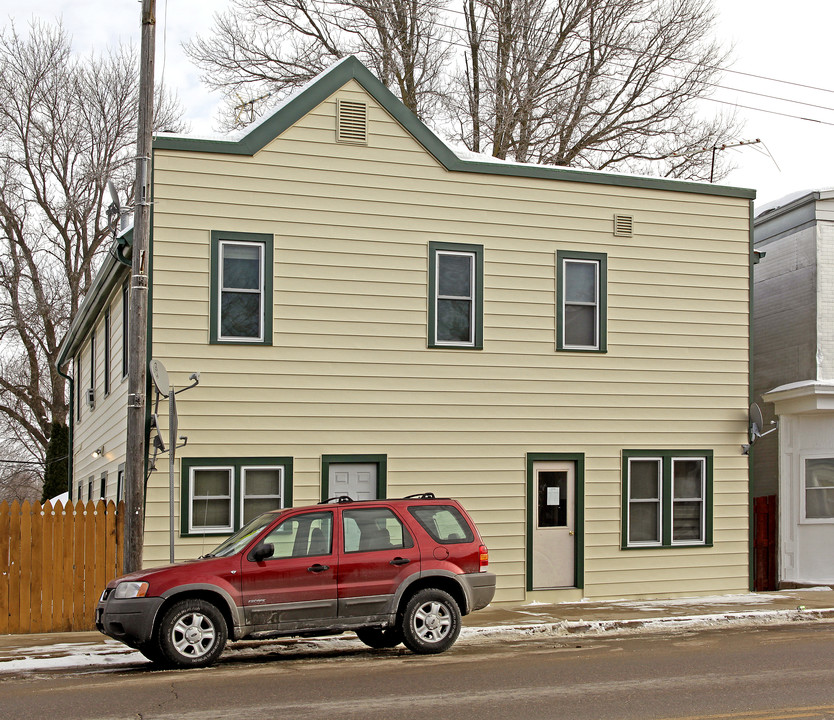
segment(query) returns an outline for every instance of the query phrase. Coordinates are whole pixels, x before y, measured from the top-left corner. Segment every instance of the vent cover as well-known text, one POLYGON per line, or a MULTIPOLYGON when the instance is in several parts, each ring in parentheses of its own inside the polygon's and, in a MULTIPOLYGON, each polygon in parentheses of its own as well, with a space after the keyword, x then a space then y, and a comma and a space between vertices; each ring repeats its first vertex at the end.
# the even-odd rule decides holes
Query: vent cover
POLYGON ((633 236, 633 216, 629 215, 614 215, 614 230, 613 234, 616 236, 629 237, 633 236))
POLYGON ((362 102, 343 100, 337 100, 337 142, 360 144, 367 144, 367 104, 362 102))

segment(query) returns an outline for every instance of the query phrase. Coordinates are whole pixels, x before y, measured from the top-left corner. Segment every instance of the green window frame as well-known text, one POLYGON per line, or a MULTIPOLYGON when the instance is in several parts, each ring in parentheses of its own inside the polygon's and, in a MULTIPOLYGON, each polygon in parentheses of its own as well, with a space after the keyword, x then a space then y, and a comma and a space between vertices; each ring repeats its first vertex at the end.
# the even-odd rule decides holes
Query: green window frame
POLYGON ((558 250, 557 255, 557 288, 556 292, 557 320, 557 351, 607 353, 607 254, 558 250), (581 280, 589 278, 589 270, 593 279, 592 287, 581 287, 581 280))
POLYGON ((622 549, 713 546, 713 450, 622 450, 622 549))
POLYGON ((80 423, 82 416, 82 405, 84 392, 82 388, 82 374, 83 372, 81 350, 76 357, 74 363, 74 381, 76 385, 76 421, 80 423))
POLYGON ((122 379, 126 378, 128 374, 129 344, 129 289, 126 282, 122 288, 122 379))
POLYGON ((243 527, 254 516, 271 509, 292 507, 293 459, 288 457, 254 457, 240 458, 218 457, 182 458, 181 463, 180 486, 181 512, 181 536, 229 535, 243 527), (198 475, 201 471, 215 473, 215 479, 227 478, 225 487, 216 488, 211 492, 196 494, 198 475), (280 488, 278 492, 264 492, 262 483, 257 482, 258 473, 278 471, 280 488), (204 518, 210 505, 224 516, 224 522, 200 523, 200 502, 204 503, 204 518))
POLYGON ((103 381, 104 387, 103 389, 105 397, 109 395, 111 389, 110 385, 111 343, 111 318, 110 305, 105 309, 104 320, 104 336, 103 359, 103 381))
POLYGON ((211 231, 210 339, 210 344, 272 345, 273 293, 273 256, 274 236, 269 234, 211 231), (232 279, 224 273, 224 259, 234 251, 244 253, 256 250, 258 262, 258 277, 254 288, 250 281, 232 279), (257 301, 257 332, 244 330, 234 332, 228 311, 224 314, 224 299, 230 302, 234 296, 250 305, 254 297, 257 301))
POLYGON ((483 350, 483 289, 484 251, 482 245, 435 242, 429 242, 428 314, 428 348, 466 349, 483 350), (458 327, 454 328, 450 320, 454 313, 459 318, 458 327), (445 268, 449 273, 445 280, 440 274, 445 268), (452 281, 457 276, 458 287, 451 287, 452 281), (468 277, 463 267, 468 262, 468 277))

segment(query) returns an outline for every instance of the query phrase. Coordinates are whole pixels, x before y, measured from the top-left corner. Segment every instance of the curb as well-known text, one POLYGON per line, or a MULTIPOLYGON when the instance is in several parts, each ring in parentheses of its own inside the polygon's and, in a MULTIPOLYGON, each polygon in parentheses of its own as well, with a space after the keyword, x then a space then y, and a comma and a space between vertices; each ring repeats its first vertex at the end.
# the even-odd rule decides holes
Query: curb
POLYGON ((796 609, 734 612, 689 616, 674 616, 616 620, 562 621, 550 623, 520 624, 515 625, 474 627, 464 628, 461 634, 465 636, 486 637, 505 634, 568 636, 587 636, 639 631, 660 633, 672 630, 694 628, 708 628, 731 624, 738 626, 781 625, 804 622, 809 623, 834 618, 834 608, 807 609, 801 606, 796 609))

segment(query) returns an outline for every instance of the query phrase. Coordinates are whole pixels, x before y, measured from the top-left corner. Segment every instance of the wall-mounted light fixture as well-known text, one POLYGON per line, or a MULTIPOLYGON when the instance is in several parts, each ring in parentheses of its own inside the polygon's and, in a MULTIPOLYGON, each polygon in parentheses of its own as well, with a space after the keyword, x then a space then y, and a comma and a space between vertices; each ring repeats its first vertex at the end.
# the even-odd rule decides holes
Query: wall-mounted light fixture
POLYGON ((94 459, 98 458, 104 454, 104 450, 103 446, 97 448, 91 453, 91 457, 94 459))

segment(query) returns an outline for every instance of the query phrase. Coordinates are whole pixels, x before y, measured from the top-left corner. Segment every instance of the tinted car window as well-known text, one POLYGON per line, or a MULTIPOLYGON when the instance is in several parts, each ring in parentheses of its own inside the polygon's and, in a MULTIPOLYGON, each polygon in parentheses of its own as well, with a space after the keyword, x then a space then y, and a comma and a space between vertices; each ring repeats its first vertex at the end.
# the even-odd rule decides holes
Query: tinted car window
POLYGON ((413 541, 407 530, 393 512, 386 508, 367 508, 343 511, 344 543, 345 552, 359 552, 408 548, 413 546, 413 541))
POLYGON ((454 506, 436 505, 429 506, 418 506, 408 507, 409 511, 434 540, 443 544, 468 543, 474 541, 474 534, 460 512, 454 506))
POLYGON ((274 551, 271 559, 278 559, 296 557, 307 557, 330 554, 332 546, 332 513, 328 512, 297 515, 289 518, 274 528, 267 536, 264 541, 273 545, 274 551))

